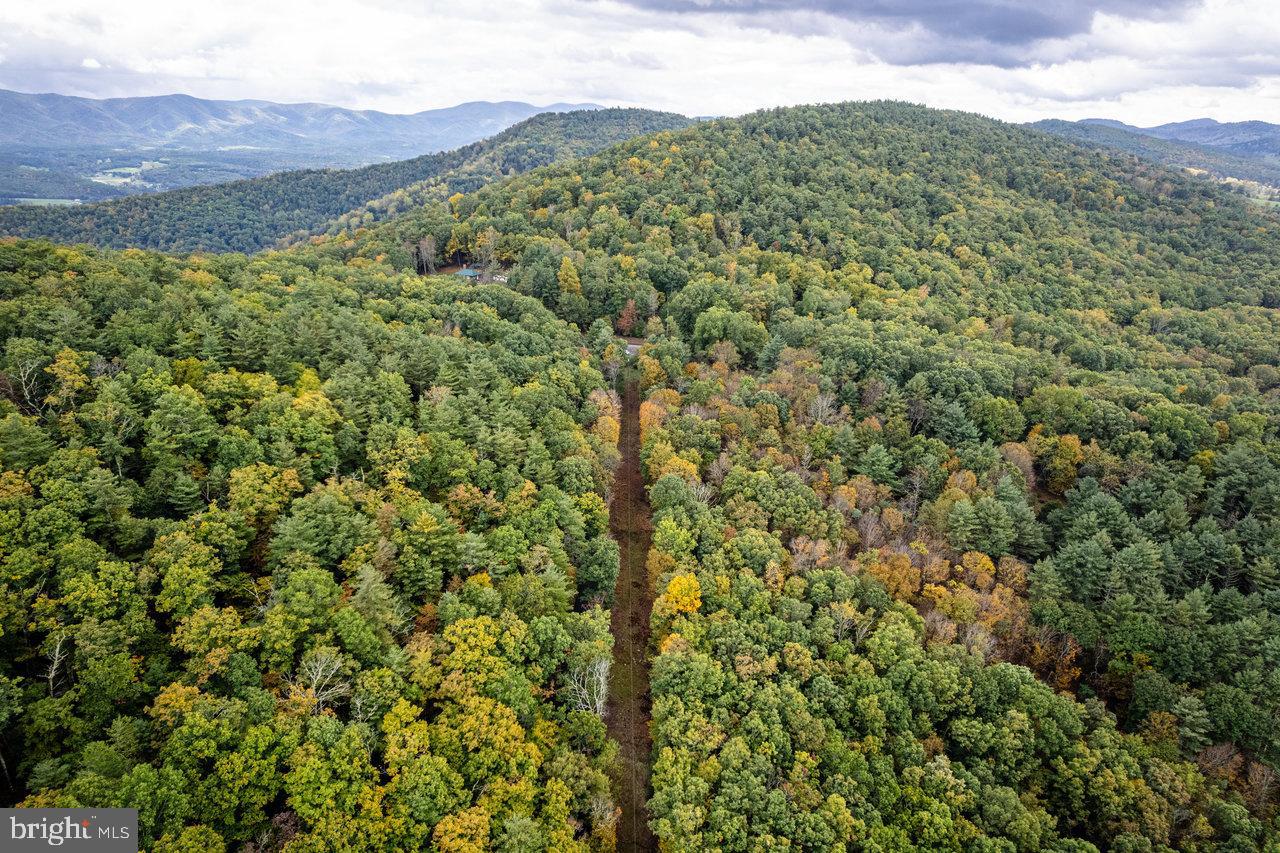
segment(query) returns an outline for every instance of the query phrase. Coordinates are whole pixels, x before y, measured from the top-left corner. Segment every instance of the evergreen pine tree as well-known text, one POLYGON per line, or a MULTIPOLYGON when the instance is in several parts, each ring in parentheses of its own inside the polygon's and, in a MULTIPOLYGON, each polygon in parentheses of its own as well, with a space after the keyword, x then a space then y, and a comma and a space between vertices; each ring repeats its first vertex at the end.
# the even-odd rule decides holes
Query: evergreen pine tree
POLYGON ((965 551, 972 550, 976 547, 979 534, 980 521, 972 503, 967 499, 956 502, 948 518, 948 537, 953 547, 959 551, 965 551))
POLYGON ((167 501, 177 514, 181 516, 189 516, 204 508, 205 504, 200 485, 186 471, 175 471, 168 478, 167 501))
POLYGON ((888 485, 896 485, 896 464, 892 455, 883 445, 878 443, 872 445, 862 454, 855 467, 856 472, 867 476, 877 483, 888 485))
POLYGON ((1275 590, 1280 587, 1280 572, 1277 568, 1273 559, 1269 556, 1263 556, 1246 567, 1250 590, 1264 595, 1275 590))
POLYGON ((1211 727, 1211 720, 1202 700, 1196 695, 1187 695, 1178 700, 1172 711, 1179 721, 1179 734, 1184 752, 1189 757, 1197 753, 1211 742, 1208 734, 1211 727))

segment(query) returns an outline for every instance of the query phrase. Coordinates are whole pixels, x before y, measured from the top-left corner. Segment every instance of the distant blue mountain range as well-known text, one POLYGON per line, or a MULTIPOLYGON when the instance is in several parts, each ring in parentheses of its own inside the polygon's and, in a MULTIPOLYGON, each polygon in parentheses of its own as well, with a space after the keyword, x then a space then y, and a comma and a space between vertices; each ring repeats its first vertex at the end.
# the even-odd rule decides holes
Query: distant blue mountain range
POLYGON ((184 151, 239 150, 291 150, 336 149, 368 160, 391 159, 450 149, 484 138, 541 112, 600 108, 594 104, 555 104, 539 106, 521 102, 473 102, 410 114, 394 114, 311 103, 285 104, 254 100, 230 101, 205 100, 182 94, 98 100, 54 94, 28 94, 0 89, 0 145, 29 148, 112 147, 184 151))
POLYGON ((98 100, 54 94, 30 94, 0 89, 0 203, 68 204, 244 179, 298 168, 349 167, 401 160, 453 149, 492 136, 539 113, 599 109, 599 105, 559 103, 541 106, 520 102, 473 102, 410 114, 394 114, 311 103, 285 104, 255 100, 217 101, 179 95, 98 100))
POLYGON ((1186 142, 1222 149, 1243 156, 1280 156, 1280 125, 1259 121, 1230 122, 1222 123, 1208 117, 1150 127, 1140 127, 1109 119, 1085 119, 1080 123, 1105 126, 1162 139, 1186 142))
POLYGON ((1242 181, 1262 185, 1263 189, 1235 186, 1269 204, 1274 204, 1280 185, 1280 125, 1259 121, 1224 123, 1206 118, 1144 128, 1109 119, 1088 119, 1072 122, 1053 119, 1033 123, 1034 128, 1085 143, 1118 149, 1168 166, 1202 172, 1225 182, 1242 181))

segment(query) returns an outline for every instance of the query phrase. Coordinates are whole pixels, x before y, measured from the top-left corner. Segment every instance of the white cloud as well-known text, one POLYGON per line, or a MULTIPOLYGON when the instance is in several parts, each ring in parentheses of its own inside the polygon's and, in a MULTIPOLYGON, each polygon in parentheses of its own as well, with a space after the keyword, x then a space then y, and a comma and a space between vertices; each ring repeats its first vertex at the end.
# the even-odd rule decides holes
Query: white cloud
POLYGON ((743 14, 674 14, 619 0, 375 0, 358 3, 242 0, 47 0, 38 4, 0 4, 0 87, 101 97, 186 92, 202 97, 324 102, 394 111, 413 111, 471 100, 582 101, 649 106, 696 114, 732 114, 777 104, 869 98, 899 98, 1022 121, 1045 117, 1109 116, 1143 124, 1207 115, 1224 120, 1280 120, 1280 20, 1272 0, 1213 0, 1161 16, 1134 18, 1099 10, 1088 23, 1034 41, 1033 62, 981 61, 970 43, 938 44, 937 25, 913 23, 887 29, 883 21, 841 17, 828 27, 821 15, 779 23, 775 5, 768 28, 743 14))

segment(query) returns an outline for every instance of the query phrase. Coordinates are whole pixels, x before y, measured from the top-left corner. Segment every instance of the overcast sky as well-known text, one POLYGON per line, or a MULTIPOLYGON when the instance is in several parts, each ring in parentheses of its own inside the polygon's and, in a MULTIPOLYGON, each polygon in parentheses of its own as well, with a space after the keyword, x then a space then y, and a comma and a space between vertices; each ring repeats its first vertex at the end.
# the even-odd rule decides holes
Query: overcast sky
POLYGON ((102 97, 183 92, 203 97, 323 102, 408 113, 470 100, 581 101, 671 109, 691 115, 729 115, 767 106, 834 100, 894 98, 974 111, 1006 119, 1113 117, 1143 125, 1210 115, 1221 120, 1261 119, 1280 123, 1280 0, 605 0, 370 0, 327 3, 322 0, 22 0, 0 3, 0 88, 102 97))

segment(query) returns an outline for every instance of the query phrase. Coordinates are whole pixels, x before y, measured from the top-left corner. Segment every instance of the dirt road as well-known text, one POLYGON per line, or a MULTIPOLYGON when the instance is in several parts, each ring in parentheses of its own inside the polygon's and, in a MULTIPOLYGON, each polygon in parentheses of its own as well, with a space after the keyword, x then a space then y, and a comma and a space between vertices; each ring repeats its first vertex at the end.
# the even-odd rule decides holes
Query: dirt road
POLYGON ((639 388, 637 379, 631 376, 624 379, 620 439, 621 460, 617 470, 610 512, 611 533, 620 546, 620 566, 611 618, 614 648, 607 716, 609 734, 621 745, 616 776, 618 803, 622 810, 617 830, 617 848, 620 853, 657 850, 656 842, 648 827, 648 798, 650 739, 649 669, 647 651, 652 600, 647 579, 646 560, 651 540, 652 522, 639 461, 639 388))

